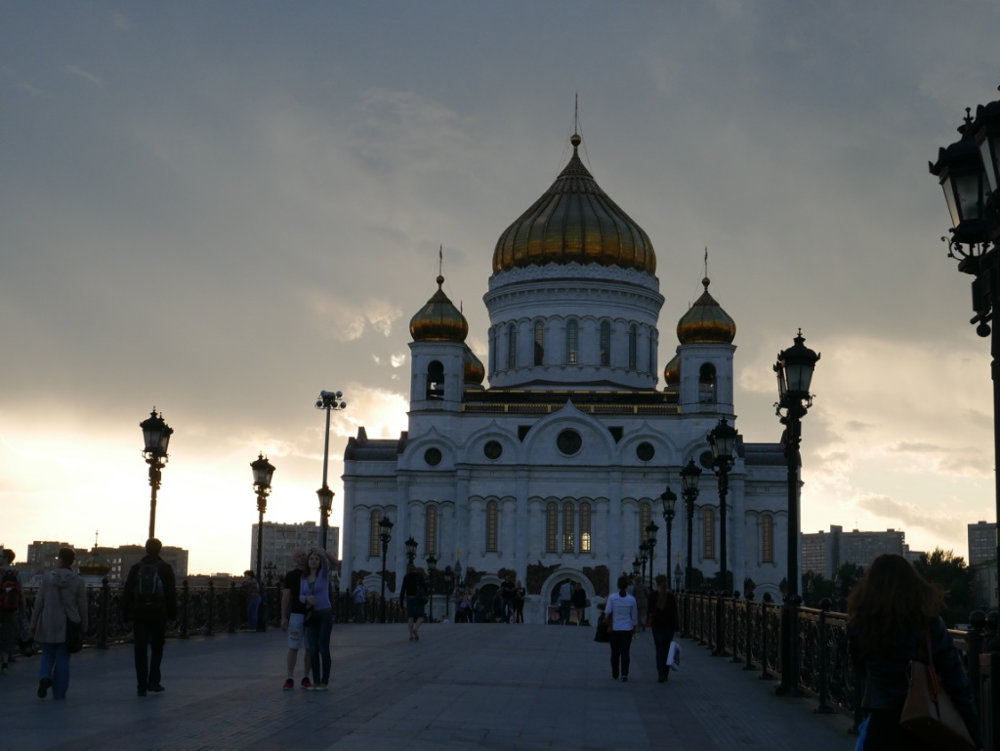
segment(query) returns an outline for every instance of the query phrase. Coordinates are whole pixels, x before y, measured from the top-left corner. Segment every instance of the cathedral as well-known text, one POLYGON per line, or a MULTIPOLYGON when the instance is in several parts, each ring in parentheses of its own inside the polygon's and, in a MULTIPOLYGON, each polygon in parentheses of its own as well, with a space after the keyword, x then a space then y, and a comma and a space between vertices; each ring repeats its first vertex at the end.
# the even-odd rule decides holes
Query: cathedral
MULTIPOLYGON (((469 323, 443 291, 440 273, 436 290, 409 322, 411 361, 408 430, 393 439, 369 438, 362 426, 344 449, 343 582, 362 580, 377 592, 383 585, 382 519, 393 522, 385 555, 385 596, 396 596, 407 562, 407 541, 416 542, 415 564, 427 571, 429 555, 437 559, 435 615, 444 616, 444 568, 463 586, 493 593, 503 578, 519 579, 526 589, 525 622, 546 623, 559 585, 567 579, 581 583, 591 603, 603 601, 621 573, 631 573, 651 522, 660 525, 649 571, 669 574, 672 586, 685 580, 690 522, 692 572, 707 585, 720 570, 720 495, 706 436, 724 419, 735 425, 734 386, 735 323, 710 293, 707 275, 700 298, 677 318, 675 346, 660 376, 658 318, 665 299, 659 291, 656 256, 649 235, 601 189, 578 155, 581 137, 572 135, 573 156, 551 186, 496 241, 485 302, 489 317, 487 368, 465 342, 469 323), (681 470, 692 461, 702 469, 691 515, 683 498, 676 503, 668 560, 663 496, 668 487, 681 496, 681 470)), ((726 493, 727 567, 738 590, 749 580, 776 599, 785 568, 787 482, 784 456, 778 443, 749 443, 739 437, 726 493)))

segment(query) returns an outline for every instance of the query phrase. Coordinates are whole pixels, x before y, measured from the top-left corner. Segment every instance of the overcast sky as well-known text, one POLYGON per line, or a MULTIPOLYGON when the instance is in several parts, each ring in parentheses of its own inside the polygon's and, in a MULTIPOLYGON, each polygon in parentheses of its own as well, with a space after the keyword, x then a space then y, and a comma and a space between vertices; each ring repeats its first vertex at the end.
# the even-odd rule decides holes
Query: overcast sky
POLYGON ((773 362, 801 326, 808 345, 821 352, 804 432, 803 530, 902 528, 914 550, 942 547, 967 557, 965 524, 995 518, 989 346, 971 327, 969 286, 939 240, 950 225, 942 195, 926 164, 955 137, 965 107, 996 98, 998 5, 986 0, 914 0, 904 3, 717 0, 713 2, 241 2, 6 2, 0 8, 0 339, 0 541, 22 556, 33 539, 108 545, 142 543, 148 526, 149 494, 139 424, 155 406, 175 430, 158 502, 157 534, 167 544, 189 548, 191 572, 236 571, 248 566, 256 509, 249 464, 262 450, 276 467, 267 521, 317 520, 325 419, 313 406, 320 389, 343 390, 349 408, 332 419, 331 472, 336 523, 341 513, 342 447, 362 424, 372 437, 397 436, 407 419, 409 319, 435 291, 439 245, 444 249, 445 290, 470 320, 469 343, 485 363, 488 318, 482 300, 498 235, 547 188, 569 158, 577 93, 583 159, 603 189, 648 232, 656 250, 662 294, 660 371, 676 345, 675 324, 700 291, 706 245, 712 293, 736 321, 737 426, 748 442, 778 441, 773 362))

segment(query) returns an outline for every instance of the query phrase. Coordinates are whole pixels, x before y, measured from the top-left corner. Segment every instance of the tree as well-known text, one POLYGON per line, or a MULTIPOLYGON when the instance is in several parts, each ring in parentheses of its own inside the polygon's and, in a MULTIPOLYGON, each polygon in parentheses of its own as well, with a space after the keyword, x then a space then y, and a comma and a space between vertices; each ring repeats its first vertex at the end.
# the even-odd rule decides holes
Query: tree
POLYGON ((949 627, 953 627, 957 624, 967 622, 970 612, 974 606, 973 581, 974 573, 966 564, 963 557, 954 555, 952 551, 945 551, 936 547, 931 554, 923 553, 914 564, 915 568, 927 581, 938 585, 945 591, 945 604, 942 616, 949 627))
POLYGON ((828 580, 821 574, 810 570, 805 573, 802 578, 803 592, 803 602, 805 606, 816 608, 824 598, 829 598, 832 602, 836 603, 836 587, 835 582, 828 580))
POLYGON ((855 563, 845 563, 839 567, 835 575, 834 581, 835 585, 835 609, 846 612, 847 598, 851 591, 864 574, 863 567, 855 563))

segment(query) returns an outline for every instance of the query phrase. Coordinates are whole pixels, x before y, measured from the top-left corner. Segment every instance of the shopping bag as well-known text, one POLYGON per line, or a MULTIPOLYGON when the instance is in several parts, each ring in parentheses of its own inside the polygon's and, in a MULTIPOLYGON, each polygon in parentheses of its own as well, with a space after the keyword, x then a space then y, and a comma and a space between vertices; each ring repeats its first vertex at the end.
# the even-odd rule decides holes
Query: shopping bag
POLYGON ((672 669, 679 670, 681 666, 681 646, 678 641, 673 640, 670 645, 667 658, 667 666, 672 669))
POLYGON ((910 678, 909 687, 899 723, 931 748, 952 751, 973 750, 975 746, 962 718, 948 695, 939 684, 933 665, 914 660, 909 663, 910 678))

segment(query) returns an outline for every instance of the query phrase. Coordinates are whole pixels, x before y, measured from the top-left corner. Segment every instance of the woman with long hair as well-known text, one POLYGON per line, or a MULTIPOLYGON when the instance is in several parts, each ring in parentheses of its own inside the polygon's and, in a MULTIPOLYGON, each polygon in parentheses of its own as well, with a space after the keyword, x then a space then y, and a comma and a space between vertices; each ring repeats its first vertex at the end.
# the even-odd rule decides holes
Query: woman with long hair
POLYGON ((649 608, 651 626, 655 647, 655 660, 658 677, 658 681, 662 683, 668 680, 670 669, 667 660, 670 645, 677 629, 679 620, 677 602, 669 587, 669 578, 663 574, 656 576, 657 589, 650 601, 649 608))
POLYGON ((331 670, 330 640, 332 629, 332 604, 330 598, 329 583, 330 565, 335 560, 329 552, 314 546, 307 555, 307 568, 301 578, 299 599, 306 606, 305 630, 313 677, 312 691, 327 691, 331 670))
POLYGON ((608 621, 608 630, 610 641, 612 677, 616 680, 620 677, 623 682, 628 680, 630 661, 630 649, 633 636, 638 625, 638 607, 634 596, 628 593, 629 580, 625 575, 618 578, 618 592, 610 595, 605 603, 605 617, 608 621))
POLYGON ((920 739, 909 734, 899 723, 908 688, 908 665, 911 660, 932 661, 942 686, 960 712, 973 739, 979 739, 979 727, 970 683, 961 662, 961 658, 939 613, 944 602, 941 588, 922 578, 909 561, 898 555, 884 554, 876 557, 848 597, 848 636, 852 658, 865 687, 862 705, 868 716, 863 749, 867 751, 916 751, 927 748, 920 739))
POLYGON ((69 651, 67 643, 67 619, 79 623, 82 631, 86 633, 88 612, 85 585, 81 577, 71 569, 76 554, 72 548, 64 547, 58 551, 59 567, 45 574, 35 601, 30 623, 29 635, 43 647, 39 668, 39 684, 37 694, 38 698, 45 698, 49 687, 53 688, 53 699, 66 699, 69 682, 69 651))

